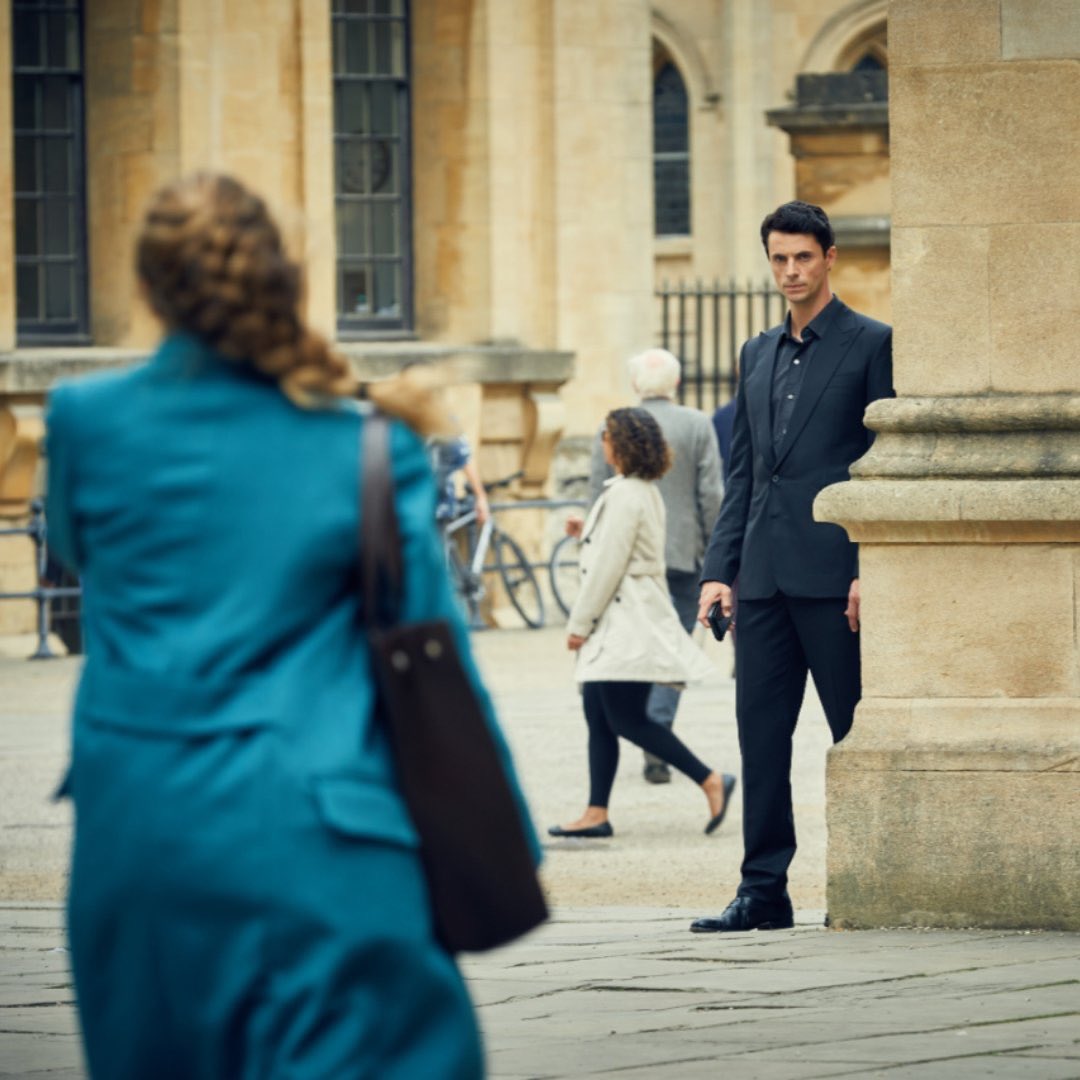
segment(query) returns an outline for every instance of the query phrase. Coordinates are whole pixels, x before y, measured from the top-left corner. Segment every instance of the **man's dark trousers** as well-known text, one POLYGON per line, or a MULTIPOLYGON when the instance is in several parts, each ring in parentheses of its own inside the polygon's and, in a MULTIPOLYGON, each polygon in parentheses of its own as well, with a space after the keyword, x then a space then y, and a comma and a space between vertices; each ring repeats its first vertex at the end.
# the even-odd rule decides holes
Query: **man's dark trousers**
POLYGON ((736 711, 742 760, 744 857, 739 895, 772 902, 786 894, 787 872, 796 848, 790 779, 793 735, 804 695, 808 670, 814 679, 835 743, 849 732, 860 691, 859 635, 852 632, 844 613, 848 598, 811 599, 790 597, 778 592, 768 599, 740 601, 738 616, 739 648, 736 652, 736 711))

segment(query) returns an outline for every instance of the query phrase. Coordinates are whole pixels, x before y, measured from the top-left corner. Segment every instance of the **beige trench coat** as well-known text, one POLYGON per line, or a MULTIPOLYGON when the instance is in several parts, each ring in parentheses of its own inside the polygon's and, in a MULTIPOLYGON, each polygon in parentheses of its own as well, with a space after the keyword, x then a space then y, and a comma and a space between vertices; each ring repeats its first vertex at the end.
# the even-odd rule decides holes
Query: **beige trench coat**
POLYGON ((715 670, 681 625, 669 595, 664 567, 665 507, 656 483, 618 475, 608 480, 584 523, 580 553, 580 588, 568 621, 568 632, 587 638, 577 655, 577 681, 644 681, 680 686, 706 678, 715 670))

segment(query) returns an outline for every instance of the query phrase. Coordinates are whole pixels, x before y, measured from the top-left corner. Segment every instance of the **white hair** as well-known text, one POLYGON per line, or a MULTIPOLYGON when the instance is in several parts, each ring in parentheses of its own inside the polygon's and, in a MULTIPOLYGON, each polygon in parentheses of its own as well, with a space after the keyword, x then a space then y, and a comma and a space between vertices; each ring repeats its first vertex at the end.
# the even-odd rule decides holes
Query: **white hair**
POLYGON ((681 366, 679 360, 667 349, 653 348, 632 357, 627 363, 634 391, 642 398, 663 397, 670 398, 674 396, 681 378, 681 366))

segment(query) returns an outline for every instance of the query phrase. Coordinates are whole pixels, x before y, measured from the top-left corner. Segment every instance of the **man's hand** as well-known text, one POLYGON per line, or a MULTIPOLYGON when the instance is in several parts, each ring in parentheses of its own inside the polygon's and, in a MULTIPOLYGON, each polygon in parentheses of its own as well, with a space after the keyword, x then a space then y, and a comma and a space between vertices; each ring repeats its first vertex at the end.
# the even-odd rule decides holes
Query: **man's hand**
POLYGON ((708 628, 707 614, 712 605, 718 600, 721 604, 722 614, 726 617, 732 614, 732 590, 728 585, 714 581, 707 581, 702 584, 699 598, 698 621, 708 628))
POLYGON ((565 531, 567 535, 576 538, 580 538, 584 524, 584 518, 577 515, 569 515, 566 520, 565 525, 565 531))
POLYGON ((577 651, 582 647, 586 640, 586 638, 575 634, 569 634, 567 641, 567 648, 571 651, 577 651))
POLYGON ((478 524, 482 526, 487 522, 490 516, 490 507, 485 493, 482 488, 476 492, 474 506, 478 524))
POLYGON ((852 632, 858 632, 860 628, 860 588, 859 579, 857 578, 852 581, 849 592, 848 599, 848 604, 844 614, 847 618, 852 632))

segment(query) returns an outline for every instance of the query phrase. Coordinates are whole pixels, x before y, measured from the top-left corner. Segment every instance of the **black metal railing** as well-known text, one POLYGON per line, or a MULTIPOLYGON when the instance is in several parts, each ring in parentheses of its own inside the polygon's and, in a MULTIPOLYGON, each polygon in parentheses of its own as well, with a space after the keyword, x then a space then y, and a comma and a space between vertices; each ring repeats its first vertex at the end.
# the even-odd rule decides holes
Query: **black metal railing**
POLYGON ((47 545, 47 531, 42 500, 36 499, 31 502, 31 515, 27 525, 0 529, 0 537, 21 535, 29 538, 34 545, 37 585, 31 590, 0 593, 0 600, 32 600, 37 606, 37 649, 30 659, 50 659, 56 656, 49 644, 50 631, 56 630, 70 653, 81 653, 81 635, 79 625, 79 601, 82 593, 77 581, 50 563, 47 545))
POLYGON ((733 396, 737 378, 738 357, 743 341, 782 321, 785 301, 770 283, 703 282, 699 279, 695 282, 664 283, 656 292, 659 308, 659 344, 679 358, 682 364, 682 380, 679 391, 680 403, 710 411, 723 404, 733 396))

